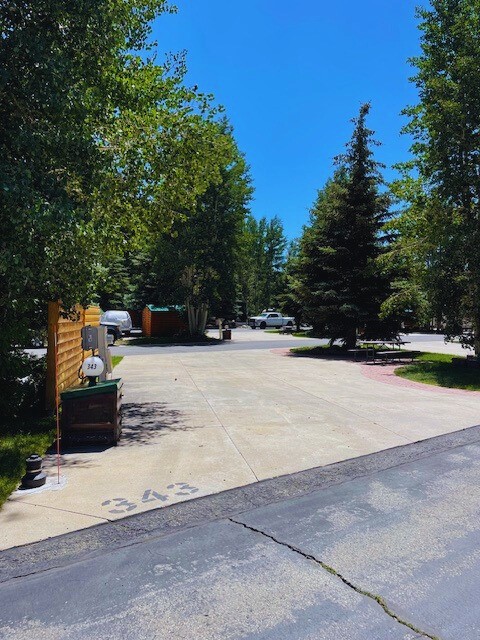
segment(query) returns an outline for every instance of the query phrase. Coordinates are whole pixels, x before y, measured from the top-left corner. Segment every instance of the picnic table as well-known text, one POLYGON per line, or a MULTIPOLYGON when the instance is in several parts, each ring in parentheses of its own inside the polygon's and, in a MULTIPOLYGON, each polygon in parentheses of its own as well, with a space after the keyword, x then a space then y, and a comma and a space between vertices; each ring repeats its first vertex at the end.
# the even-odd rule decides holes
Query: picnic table
POLYGON ((396 357, 402 354, 401 349, 403 346, 411 343, 408 341, 397 339, 391 340, 362 340, 358 341, 359 348, 349 350, 354 353, 354 359, 357 360, 357 355, 365 355, 365 359, 368 363, 370 356, 373 363, 375 363, 378 355, 380 360, 386 361, 389 359, 393 360, 396 357), (376 347, 383 347, 391 346, 391 350, 377 352, 376 347), (399 347, 396 352, 395 347, 399 347))
POLYGON ((397 346, 400 350, 402 346, 411 343, 408 341, 397 339, 392 340, 362 340, 357 343, 362 346, 368 348, 375 348, 375 346, 386 346, 384 347, 391 346, 393 350, 397 346))

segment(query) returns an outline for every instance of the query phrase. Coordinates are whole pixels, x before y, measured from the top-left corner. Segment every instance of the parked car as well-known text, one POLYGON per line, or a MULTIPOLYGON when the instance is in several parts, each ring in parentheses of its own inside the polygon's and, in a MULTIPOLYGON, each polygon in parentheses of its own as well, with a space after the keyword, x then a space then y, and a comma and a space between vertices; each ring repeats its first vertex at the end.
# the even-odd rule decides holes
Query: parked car
POLYGON ((126 311, 120 310, 109 310, 102 314, 100 320, 100 324, 105 326, 114 325, 118 325, 120 329, 122 335, 130 335, 133 326, 132 321, 130 314, 126 311))
POLYGON ((262 312, 259 316, 249 317, 248 324, 252 329, 256 329, 258 326, 260 329, 271 328, 293 327, 295 323, 295 319, 292 317, 286 317, 277 312, 262 312))
POLYGON ((104 322, 100 322, 101 326, 105 326, 107 329, 107 340, 108 344, 114 344, 116 340, 122 339, 123 335, 120 324, 119 323, 102 321, 104 322))

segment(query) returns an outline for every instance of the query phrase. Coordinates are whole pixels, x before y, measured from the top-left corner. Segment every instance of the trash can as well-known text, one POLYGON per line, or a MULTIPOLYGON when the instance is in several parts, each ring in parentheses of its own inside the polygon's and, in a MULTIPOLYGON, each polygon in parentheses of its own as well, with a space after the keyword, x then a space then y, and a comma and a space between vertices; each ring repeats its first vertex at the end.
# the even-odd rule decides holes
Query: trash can
POLYGON ((69 443, 79 442, 106 443, 116 444, 120 438, 122 422, 122 416, 121 407, 123 394, 122 389, 123 384, 120 378, 99 383, 94 386, 73 388, 61 393, 62 407, 61 421, 62 433, 62 442, 69 443))
POLYGON ((222 335, 223 340, 231 340, 231 329, 224 329, 223 328, 222 335))

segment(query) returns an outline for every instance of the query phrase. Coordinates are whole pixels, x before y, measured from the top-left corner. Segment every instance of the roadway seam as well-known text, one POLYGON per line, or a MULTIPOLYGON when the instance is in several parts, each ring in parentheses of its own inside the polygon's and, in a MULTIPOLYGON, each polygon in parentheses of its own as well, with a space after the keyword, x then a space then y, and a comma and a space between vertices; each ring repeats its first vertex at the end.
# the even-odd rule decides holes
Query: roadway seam
POLYGON ((420 629, 413 624, 403 619, 390 608, 382 597, 354 584, 338 571, 313 555, 304 552, 300 549, 288 543, 284 542, 261 530, 229 517, 228 520, 234 524, 240 525, 251 532, 259 534, 279 545, 284 547, 299 555, 305 559, 315 563, 330 574, 341 580, 344 584, 357 593, 370 599, 380 606, 387 615, 398 623, 404 626, 418 634, 422 637, 432 640, 440 640, 440 638, 420 629))
POLYGON ((189 377, 197 390, 201 395, 213 413, 230 441, 247 466, 258 483, 259 479, 255 472, 251 466, 248 462, 245 457, 236 444, 223 423, 212 405, 206 396, 201 389, 200 389, 185 365, 181 359, 179 359, 186 373, 189 377))

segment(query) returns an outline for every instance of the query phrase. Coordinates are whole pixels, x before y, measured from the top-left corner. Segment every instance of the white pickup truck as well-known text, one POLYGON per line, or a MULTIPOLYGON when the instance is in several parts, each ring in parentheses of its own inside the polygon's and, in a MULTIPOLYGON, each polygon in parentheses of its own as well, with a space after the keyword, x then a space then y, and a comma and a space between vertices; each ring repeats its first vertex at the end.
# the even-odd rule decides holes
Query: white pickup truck
POLYGON ((264 329, 268 327, 274 328, 289 327, 293 327, 295 323, 295 319, 292 317, 286 317, 277 312, 262 312, 260 315, 248 318, 248 325, 253 329, 259 328, 264 329))

